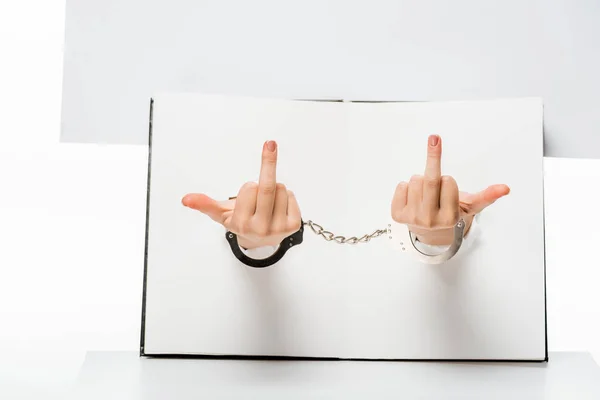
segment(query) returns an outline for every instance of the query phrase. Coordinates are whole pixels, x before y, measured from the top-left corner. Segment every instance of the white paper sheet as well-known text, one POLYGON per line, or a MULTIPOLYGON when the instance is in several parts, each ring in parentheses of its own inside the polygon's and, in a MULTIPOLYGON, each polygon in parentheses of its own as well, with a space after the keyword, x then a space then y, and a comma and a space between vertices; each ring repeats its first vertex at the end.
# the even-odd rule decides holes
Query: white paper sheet
POLYGON ((156 95, 153 114, 144 341, 144 354, 198 354, 391 359, 487 359, 540 360, 546 357, 545 322, 542 147, 542 104, 540 99, 520 99, 474 102, 396 103, 376 104, 312 102, 185 94, 156 95), (434 133, 443 136, 442 173, 456 177, 460 190, 478 191, 493 183, 506 183, 512 193, 481 213, 481 238, 468 252, 442 265, 425 265, 393 250, 385 237, 351 247, 324 241, 307 229, 304 243, 290 250, 280 262, 266 269, 252 269, 240 263, 232 254, 225 239, 225 229, 199 213, 181 206, 181 198, 188 192, 202 192, 220 200, 234 195, 245 181, 258 179, 261 149, 265 139, 279 142, 278 180, 296 193, 304 220, 311 219, 339 235, 360 236, 385 227, 390 220, 390 205, 396 184, 424 171, 427 135, 434 133))

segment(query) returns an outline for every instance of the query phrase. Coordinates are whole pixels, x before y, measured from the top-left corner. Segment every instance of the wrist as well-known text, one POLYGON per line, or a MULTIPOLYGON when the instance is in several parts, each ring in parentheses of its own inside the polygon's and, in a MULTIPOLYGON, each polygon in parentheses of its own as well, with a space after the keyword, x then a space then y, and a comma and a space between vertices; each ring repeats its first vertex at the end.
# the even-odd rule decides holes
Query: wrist
POLYGON ((261 247, 260 245, 255 242, 249 240, 242 237, 241 238, 238 234, 237 240, 238 244, 242 249, 246 250, 250 250, 255 249, 261 247))
MULTIPOLYGON (((454 227, 446 229, 439 230, 435 230, 417 229, 409 228, 415 235, 418 241, 425 244, 435 246, 447 246, 452 244, 454 239, 454 227)), ((463 237, 467 235, 472 225, 473 220, 473 216, 465 216, 461 218, 465 221, 465 228, 464 232, 463 237)))
POLYGON ((242 237, 238 235, 237 240, 240 247, 245 250, 252 250, 265 247, 271 247, 279 245, 280 241, 276 243, 272 243, 272 241, 265 240, 261 241, 255 241, 242 237))

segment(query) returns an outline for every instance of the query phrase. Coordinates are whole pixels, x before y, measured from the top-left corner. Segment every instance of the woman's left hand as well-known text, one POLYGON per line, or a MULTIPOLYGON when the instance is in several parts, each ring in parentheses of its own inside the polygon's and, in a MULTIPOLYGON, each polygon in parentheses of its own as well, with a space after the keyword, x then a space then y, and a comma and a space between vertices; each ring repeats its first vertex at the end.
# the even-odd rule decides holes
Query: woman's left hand
POLYGON ((465 235, 470 228, 474 216, 479 213, 510 192, 509 186, 502 184, 493 185, 478 193, 459 192, 456 181, 450 176, 441 176, 441 163, 442 145, 441 138, 436 135, 431 135, 428 140, 427 159, 425 174, 413 176, 408 183, 402 181, 397 187, 392 202, 391 210, 393 221, 406 224, 422 243, 433 245, 450 245, 453 240, 453 227, 461 218, 466 222, 465 235))

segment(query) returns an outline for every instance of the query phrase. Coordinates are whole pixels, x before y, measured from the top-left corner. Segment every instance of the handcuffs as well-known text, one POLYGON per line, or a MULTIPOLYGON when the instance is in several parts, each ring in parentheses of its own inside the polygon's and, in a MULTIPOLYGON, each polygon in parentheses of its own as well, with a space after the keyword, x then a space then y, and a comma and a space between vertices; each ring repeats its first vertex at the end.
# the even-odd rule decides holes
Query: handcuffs
POLYGON ((273 265, 281 259, 289 249, 302 243, 303 242, 304 222, 302 222, 299 230, 284 239, 280 244, 276 251, 269 257, 261 259, 254 259, 246 255, 242 250, 238 243, 236 234, 230 231, 226 231, 226 238, 230 246, 233 253, 238 260, 248 266, 256 268, 264 268, 273 265))
POLYGON ((407 225, 395 222, 388 225, 389 238, 392 240, 392 245, 403 252, 409 253, 423 263, 432 264, 440 264, 449 260, 457 254, 463 242, 465 226, 465 222, 462 218, 453 226, 453 241, 447 249, 441 253, 433 255, 427 254, 418 248, 416 243, 417 239, 414 234, 408 229, 407 225))
POLYGON ((376 231, 370 235, 365 235, 359 239, 355 237, 347 239, 342 236, 337 236, 311 221, 306 222, 302 221, 299 230, 284 239, 272 255, 263 259, 254 259, 245 254, 240 247, 237 240, 237 235, 229 230, 225 235, 233 253, 237 259, 247 266, 255 268, 263 268, 271 266, 281 260, 287 251, 303 242, 304 225, 309 225, 314 232, 320 235, 328 241, 334 241, 341 244, 347 243, 354 244, 367 242, 377 236, 387 235, 393 247, 410 254, 422 263, 433 264, 440 264, 449 260, 457 254, 463 242, 465 226, 465 221, 461 219, 454 225, 454 238, 452 243, 446 250, 439 254, 427 254, 418 248, 416 243, 418 240, 405 224, 398 223, 394 221, 388 225, 386 229, 376 231), (318 226, 319 230, 315 230, 314 226, 318 226))

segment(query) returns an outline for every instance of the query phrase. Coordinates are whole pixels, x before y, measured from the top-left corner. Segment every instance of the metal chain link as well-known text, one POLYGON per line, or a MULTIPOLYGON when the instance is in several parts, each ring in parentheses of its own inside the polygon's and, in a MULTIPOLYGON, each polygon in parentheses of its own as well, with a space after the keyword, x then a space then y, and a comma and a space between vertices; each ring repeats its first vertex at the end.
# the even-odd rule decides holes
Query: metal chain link
POLYGON ((367 243, 372 239, 388 233, 388 228, 383 229, 379 229, 370 234, 366 234, 359 238, 355 237, 355 236, 347 238, 340 235, 336 235, 333 233, 324 229, 322 226, 309 220, 305 222, 304 221, 304 225, 308 225, 314 233, 321 236, 327 241, 334 241, 339 244, 348 244, 367 243))

